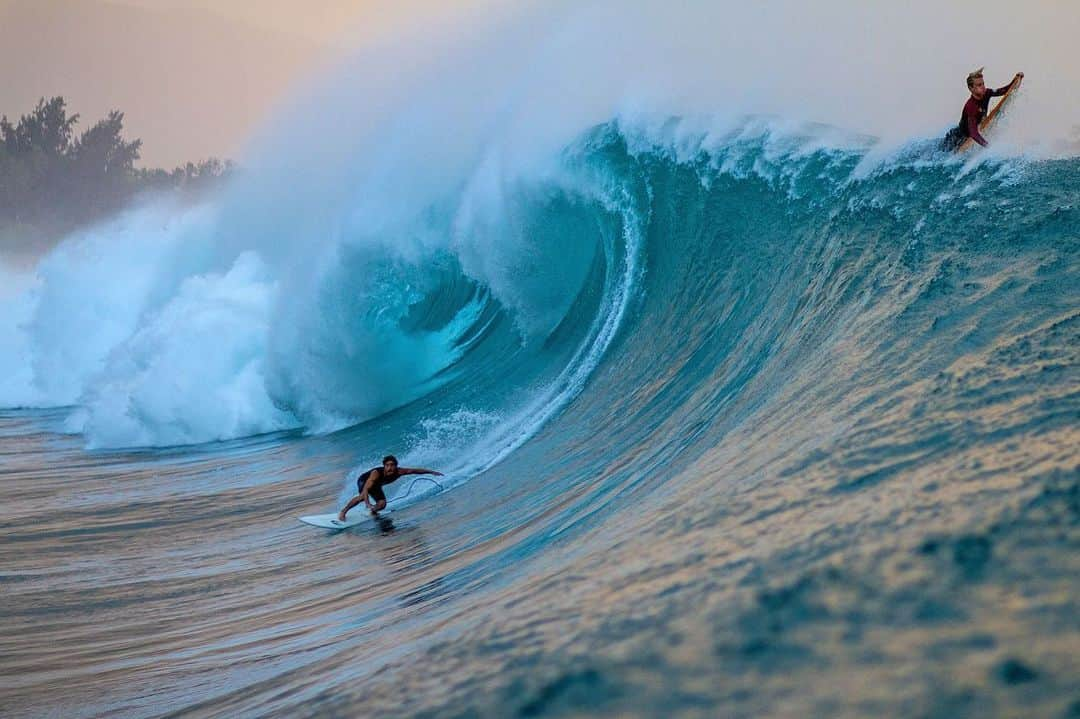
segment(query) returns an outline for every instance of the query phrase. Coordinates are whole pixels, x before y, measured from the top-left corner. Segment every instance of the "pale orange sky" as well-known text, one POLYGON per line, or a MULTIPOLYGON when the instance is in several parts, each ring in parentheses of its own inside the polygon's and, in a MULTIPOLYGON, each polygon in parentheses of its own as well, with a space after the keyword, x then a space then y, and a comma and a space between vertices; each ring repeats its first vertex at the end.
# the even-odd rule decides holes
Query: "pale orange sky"
POLYGON ((103 0, 110 3, 157 10, 174 10, 181 9, 206 11, 228 19, 264 28, 277 33, 296 35, 320 45, 342 42, 353 33, 363 33, 364 26, 375 26, 380 29, 412 12, 412 7, 423 3, 411 2, 392 5, 361 0, 307 0, 303 2, 296 0, 103 0))
POLYGON ((82 114, 81 130, 113 109, 124 110, 126 135, 143 139, 142 165, 169 166, 210 156, 235 157, 245 137, 295 82, 339 54, 435 3, 429 0, 390 3, 371 0, 0 0, 0 67, 19 69, 5 74, 0 86, 0 112, 13 119, 31 110, 40 96, 62 95, 69 100, 69 110, 82 114))

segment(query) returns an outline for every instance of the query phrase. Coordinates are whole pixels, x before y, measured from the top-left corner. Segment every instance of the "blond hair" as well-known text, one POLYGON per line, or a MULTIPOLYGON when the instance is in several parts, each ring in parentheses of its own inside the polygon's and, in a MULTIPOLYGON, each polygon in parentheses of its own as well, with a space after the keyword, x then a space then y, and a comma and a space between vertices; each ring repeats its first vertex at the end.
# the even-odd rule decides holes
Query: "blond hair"
POLYGON ((972 88, 975 80, 983 77, 983 73, 984 67, 980 67, 980 68, 968 74, 966 81, 968 89, 972 88))

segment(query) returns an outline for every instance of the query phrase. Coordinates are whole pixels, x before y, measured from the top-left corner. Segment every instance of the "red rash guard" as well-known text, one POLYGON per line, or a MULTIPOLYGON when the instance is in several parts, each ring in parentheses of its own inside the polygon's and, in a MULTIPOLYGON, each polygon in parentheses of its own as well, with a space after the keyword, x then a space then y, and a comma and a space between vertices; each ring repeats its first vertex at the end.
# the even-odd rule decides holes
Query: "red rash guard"
POLYGON ((965 137, 969 137, 982 146, 988 146, 988 142, 984 139, 979 130, 979 125, 987 114, 990 100, 993 97, 1004 95, 1012 86, 1012 83, 998 89, 992 89, 988 88, 981 99, 977 99, 973 96, 969 98, 964 107, 959 127, 960 131, 965 137))

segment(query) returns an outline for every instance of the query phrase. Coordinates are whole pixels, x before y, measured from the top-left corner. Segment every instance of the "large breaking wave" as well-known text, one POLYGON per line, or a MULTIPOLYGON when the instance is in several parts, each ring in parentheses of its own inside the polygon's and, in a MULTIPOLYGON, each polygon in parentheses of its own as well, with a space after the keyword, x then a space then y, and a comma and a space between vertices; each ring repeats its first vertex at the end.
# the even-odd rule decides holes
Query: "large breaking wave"
MULTIPOLYGON (((469 415, 467 442, 482 441, 494 458, 540 427, 598 371, 613 371, 620 359, 609 351, 617 337, 650 353, 625 366, 627 387, 656 382, 684 363, 675 348, 710 346, 707 356, 741 377, 729 394, 752 382, 771 353, 819 343, 822 336, 876 320, 877 337, 891 336, 913 299, 898 290, 931 281, 934 268, 1009 245, 1048 215, 1066 236, 1075 210, 1063 188, 1075 182, 1075 160, 1024 160, 1008 154, 957 161, 934 152, 929 140, 889 146, 838 129, 744 112, 774 106, 765 100, 786 69, 759 58, 755 93, 735 93, 730 74, 705 87, 697 63, 748 57, 735 29, 763 30, 755 12, 675 14, 597 2, 577 10, 492 13, 464 44, 457 36, 417 34, 424 53, 381 47, 362 52, 346 70, 323 79, 253 143, 245 171, 217 199, 196 207, 149 203, 70 238, 6 294, 1 328, 6 344, 2 406, 72 406, 66 426, 95 447, 183 445, 289 430, 323 433, 393 415, 410 436, 469 415), (729 46, 700 43, 674 49, 662 39, 692 29, 697 14, 723 22, 729 46), (602 26, 619 42, 603 52, 589 38, 602 26), (834 284, 877 287, 833 298, 834 284), (738 108, 716 107, 738 97, 738 108), (709 112, 677 112, 706 105, 709 112)), ((820 110, 835 104, 818 91, 802 99, 820 110)), ((689 387, 711 386, 704 374, 689 387)))
MULTIPOLYGON (((508 178, 481 166, 451 192, 379 222, 346 200, 334 222, 263 226, 259 210, 237 220, 230 202, 184 210, 150 205, 71 239, 40 264, 37 284, 11 304, 22 313, 19 363, 7 384, 5 404, 73 405, 68 425, 96 446, 189 444, 296 428, 321 433, 370 420, 413 403, 408 427, 465 412, 490 418, 476 426, 506 446, 562 406, 603 363, 619 361, 628 389, 680 371, 689 360, 730 367, 731 377, 721 384, 703 368, 682 390, 736 395, 775 353, 820 350, 822 337, 860 337, 870 348, 906 337, 902 326, 942 282, 1002 256, 1044 249, 1029 271, 1060 267, 1076 223, 1074 201, 1065 190, 1076 177, 1076 161, 960 163, 919 147, 866 169, 865 150, 824 145, 822 127, 781 134, 760 120, 717 132, 699 123, 673 119, 643 124, 616 120, 589 130, 550 159, 542 173, 508 178), (607 353, 617 331, 634 350, 607 353)), ((981 314, 996 307, 993 295, 981 303, 981 314)), ((927 345, 953 342, 930 334, 927 345)))

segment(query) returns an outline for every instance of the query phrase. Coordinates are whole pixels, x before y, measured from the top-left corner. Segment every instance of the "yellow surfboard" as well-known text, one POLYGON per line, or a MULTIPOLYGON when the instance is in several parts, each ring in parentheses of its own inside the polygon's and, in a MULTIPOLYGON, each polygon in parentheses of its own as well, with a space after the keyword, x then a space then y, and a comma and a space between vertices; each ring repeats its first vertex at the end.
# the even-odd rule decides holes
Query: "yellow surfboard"
MULTIPOLYGON (((1022 77, 1019 81, 1014 83, 1010 89, 1004 94, 993 108, 989 110, 988 114, 981 122, 979 126, 980 133, 984 133, 991 125, 1000 111, 1019 88, 1022 83, 1022 77)), ((969 137, 962 142, 955 150, 956 153, 961 153, 966 151, 976 144, 973 139, 969 137)))

